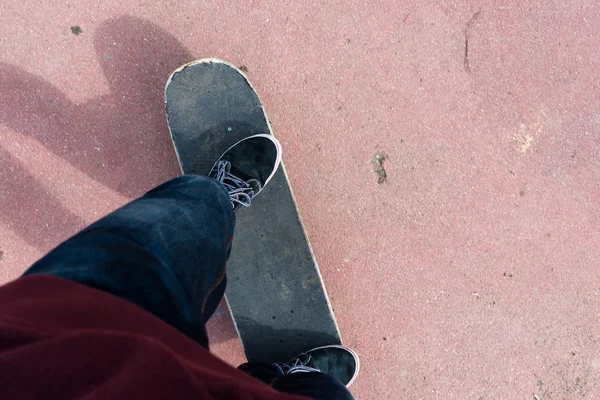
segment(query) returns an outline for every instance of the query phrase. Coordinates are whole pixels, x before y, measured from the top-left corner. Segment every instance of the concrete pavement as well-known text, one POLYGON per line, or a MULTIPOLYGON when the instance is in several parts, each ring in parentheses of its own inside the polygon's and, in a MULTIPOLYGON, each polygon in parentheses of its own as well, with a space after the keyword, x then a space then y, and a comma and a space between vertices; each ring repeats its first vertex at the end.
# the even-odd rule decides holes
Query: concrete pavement
MULTIPOLYGON (((265 103, 277 137, 282 141, 287 170, 346 344, 356 348, 362 357, 362 374, 352 388, 358 399, 520 399, 600 398, 600 235, 600 51, 600 5, 587 1, 548 2, 422 1, 403 3, 387 1, 247 1, 141 1, 76 2, 40 0, 0 3, 0 281, 14 280, 32 262, 75 231, 155 185, 179 173, 164 117, 162 92, 165 79, 176 66, 195 58, 215 56, 243 66, 265 103)), ((221 307, 209 325, 214 351, 233 365, 244 359, 226 308, 221 307)))

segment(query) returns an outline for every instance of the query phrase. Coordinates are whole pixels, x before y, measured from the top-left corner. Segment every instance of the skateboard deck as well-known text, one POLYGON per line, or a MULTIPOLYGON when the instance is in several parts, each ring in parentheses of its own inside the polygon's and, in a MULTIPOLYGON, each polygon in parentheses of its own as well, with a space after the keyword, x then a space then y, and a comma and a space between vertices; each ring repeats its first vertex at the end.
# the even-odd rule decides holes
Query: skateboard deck
MULTIPOLYGON (((278 362, 285 361, 302 352, 318 346, 341 343, 339 331, 309 242, 304 229, 284 168, 282 164, 270 182, 252 202, 252 206, 238 210, 235 235, 228 265, 228 282, 226 298, 248 361, 278 362)), ((245 137, 257 134, 272 134, 270 125, 260 99, 244 74, 231 64, 217 59, 205 59, 191 62, 177 69, 168 80, 165 91, 167 122, 183 174, 207 175, 215 162, 225 150, 245 137)))

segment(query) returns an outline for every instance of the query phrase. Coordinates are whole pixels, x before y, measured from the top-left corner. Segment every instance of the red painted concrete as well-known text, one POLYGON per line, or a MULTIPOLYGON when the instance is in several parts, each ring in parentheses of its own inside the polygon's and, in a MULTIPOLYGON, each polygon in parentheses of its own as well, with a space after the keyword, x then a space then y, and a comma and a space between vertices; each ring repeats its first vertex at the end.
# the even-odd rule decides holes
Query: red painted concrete
MULTIPOLYGON (((283 144, 289 175, 346 343, 358 349, 364 368, 353 389, 358 399, 421 398, 535 398, 544 399, 599 398, 600 378, 600 203, 600 6, 590 1, 549 2, 415 1, 409 4, 387 1, 328 1, 174 2, 160 1, 57 2, 4 1, 0 6, 0 276, 3 283, 17 277, 31 262, 79 228, 178 172, 164 120, 161 87, 172 68, 195 57, 216 56, 244 66, 265 102, 276 133, 283 144), (379 186, 370 159, 377 150, 386 153, 387 181, 379 186), (73 25, 82 27, 79 36, 70 32, 73 25)), ((242 360, 241 350, 225 308, 221 308, 209 326, 216 353, 234 364, 242 360)))

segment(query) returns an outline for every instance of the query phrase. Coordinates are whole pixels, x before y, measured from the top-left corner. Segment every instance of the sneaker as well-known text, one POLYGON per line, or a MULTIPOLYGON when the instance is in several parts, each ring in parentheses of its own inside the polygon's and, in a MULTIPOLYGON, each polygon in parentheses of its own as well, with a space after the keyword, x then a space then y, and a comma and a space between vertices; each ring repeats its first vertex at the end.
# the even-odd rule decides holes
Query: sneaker
POLYGON ((212 168, 208 176, 222 183, 228 189, 234 212, 242 206, 249 207, 253 198, 267 185, 274 175, 281 161, 281 145, 272 135, 264 134, 258 134, 244 139, 235 144, 222 154, 212 168))
POLYGON ((308 372, 320 372, 334 377, 348 387, 355 381, 360 369, 360 361, 357 353, 353 350, 345 346, 339 345, 332 345, 328 346, 318 347, 301 354, 286 363, 275 363, 282 374, 288 374, 308 372))

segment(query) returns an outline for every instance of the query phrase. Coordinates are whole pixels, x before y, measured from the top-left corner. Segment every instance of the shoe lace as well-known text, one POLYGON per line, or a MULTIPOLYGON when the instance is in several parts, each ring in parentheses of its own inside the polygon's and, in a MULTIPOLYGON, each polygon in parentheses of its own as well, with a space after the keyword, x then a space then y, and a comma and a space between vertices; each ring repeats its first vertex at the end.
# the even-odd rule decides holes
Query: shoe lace
POLYGON ((284 375, 302 372, 321 372, 319 369, 307 366, 311 359, 311 356, 307 354, 303 354, 285 363, 275 363, 274 365, 278 368, 280 372, 284 375))
POLYGON ((260 190, 260 182, 255 179, 250 179, 246 181, 230 173, 232 164, 228 161, 222 160, 217 163, 217 173, 215 179, 223 184, 227 189, 234 209, 238 204, 248 208, 251 204, 251 200, 255 195, 254 189, 249 183, 254 183, 260 190))

